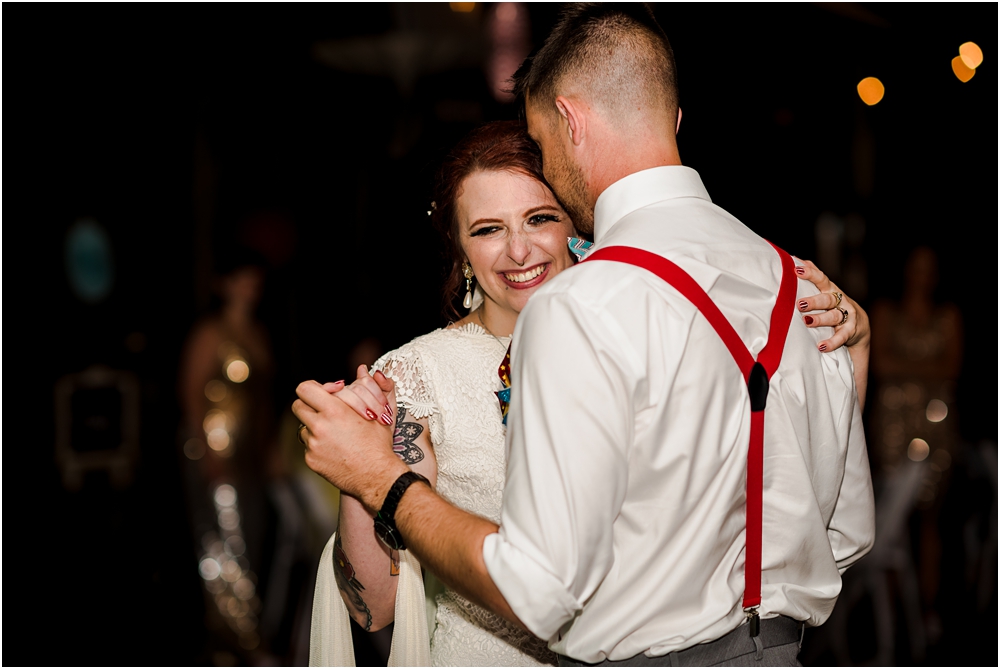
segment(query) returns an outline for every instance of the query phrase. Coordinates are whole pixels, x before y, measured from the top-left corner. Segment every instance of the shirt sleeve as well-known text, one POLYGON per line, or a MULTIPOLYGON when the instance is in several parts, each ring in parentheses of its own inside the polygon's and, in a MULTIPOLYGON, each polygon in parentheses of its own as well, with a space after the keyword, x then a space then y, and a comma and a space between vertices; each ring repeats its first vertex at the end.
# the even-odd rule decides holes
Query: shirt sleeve
POLYGON ((836 563, 841 574, 850 566, 870 551, 874 542, 875 528, 874 497, 865 437, 862 422, 862 411, 855 398, 845 465, 845 471, 837 501, 828 528, 828 534, 836 563))
POLYGON ((565 293, 536 295, 522 313, 513 345, 513 392, 508 424, 508 461, 500 530, 484 541, 484 558, 489 574, 519 619, 537 636, 550 641, 564 624, 572 620, 607 575, 614 562, 613 523, 622 505, 628 481, 627 460, 633 437, 633 407, 636 383, 635 363, 629 364, 629 341, 614 321, 603 321, 593 310, 565 293))
POLYGON ((394 382, 397 403, 402 405, 415 418, 423 418, 439 412, 436 401, 423 370, 424 366, 418 352, 411 344, 385 354, 371 366, 371 371, 380 370, 394 382))

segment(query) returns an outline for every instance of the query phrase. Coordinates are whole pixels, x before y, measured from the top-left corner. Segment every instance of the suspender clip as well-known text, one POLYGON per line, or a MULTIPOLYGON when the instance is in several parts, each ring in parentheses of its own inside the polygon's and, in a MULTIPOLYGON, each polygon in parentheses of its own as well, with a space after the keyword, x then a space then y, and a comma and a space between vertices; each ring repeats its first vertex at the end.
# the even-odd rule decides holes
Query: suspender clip
POLYGON ((755 362, 751 370, 747 383, 751 406, 751 412, 764 411, 769 389, 769 379, 766 370, 760 362, 755 362))
POLYGON ((757 606, 745 611, 748 623, 749 636, 752 638, 759 636, 760 630, 760 620, 757 606))

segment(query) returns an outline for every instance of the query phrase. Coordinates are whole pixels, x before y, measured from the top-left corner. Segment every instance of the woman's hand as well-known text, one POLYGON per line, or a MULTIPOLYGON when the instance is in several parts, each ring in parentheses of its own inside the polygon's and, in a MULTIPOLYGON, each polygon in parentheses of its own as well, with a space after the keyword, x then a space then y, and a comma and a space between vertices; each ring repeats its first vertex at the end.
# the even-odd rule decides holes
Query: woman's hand
POLYGON ((821 292, 814 296, 800 299, 797 306, 800 312, 816 312, 803 317, 806 326, 811 328, 822 327, 834 327, 834 333, 830 338, 819 342, 818 347, 821 352, 831 352, 845 345, 849 348, 859 346, 868 347, 870 340, 870 326, 867 314, 855 301, 845 294, 811 261, 805 260, 802 266, 796 266, 796 272, 800 279, 812 282, 821 292))
POLYGON ((803 320, 807 327, 834 327, 834 335, 816 345, 821 352, 828 353, 846 345, 853 364, 855 381, 860 407, 864 407, 866 396, 871 334, 868 315, 855 301, 845 294, 811 261, 805 260, 802 266, 796 266, 795 270, 799 277, 814 284, 821 292, 816 295, 800 299, 796 306, 800 312, 814 312, 803 316, 803 320))
POLYGON ((376 420, 386 426, 393 425, 395 400, 392 392, 383 389, 393 386, 381 372, 376 370, 374 377, 368 373, 366 365, 359 365, 357 372, 357 380, 348 386, 342 381, 324 384, 323 388, 346 403, 361 416, 368 420, 376 420))

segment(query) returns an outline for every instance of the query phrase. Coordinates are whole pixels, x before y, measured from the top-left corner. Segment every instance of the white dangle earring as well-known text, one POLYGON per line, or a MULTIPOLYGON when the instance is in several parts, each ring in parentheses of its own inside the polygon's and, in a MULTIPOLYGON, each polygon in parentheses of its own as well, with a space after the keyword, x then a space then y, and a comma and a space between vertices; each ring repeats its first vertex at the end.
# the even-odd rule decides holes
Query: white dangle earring
POLYGON ((463 302, 463 306, 466 310, 471 309, 473 299, 472 282, 474 275, 471 265, 467 262, 463 262, 462 269, 463 274, 466 280, 466 293, 463 302))

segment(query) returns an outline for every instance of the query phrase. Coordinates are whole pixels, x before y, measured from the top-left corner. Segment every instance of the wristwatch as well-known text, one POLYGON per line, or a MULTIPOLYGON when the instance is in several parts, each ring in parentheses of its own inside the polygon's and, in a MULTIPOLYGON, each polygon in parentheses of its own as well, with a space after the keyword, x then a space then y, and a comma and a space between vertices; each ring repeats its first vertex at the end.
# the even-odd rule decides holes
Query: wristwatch
POLYGON ((374 525, 376 536, 388 547, 392 550, 405 550, 406 546, 395 522, 395 512, 401 498, 409 486, 415 482, 420 481, 430 486, 427 478, 415 472, 410 471, 404 473, 398 477, 388 492, 381 508, 375 516, 374 525))

